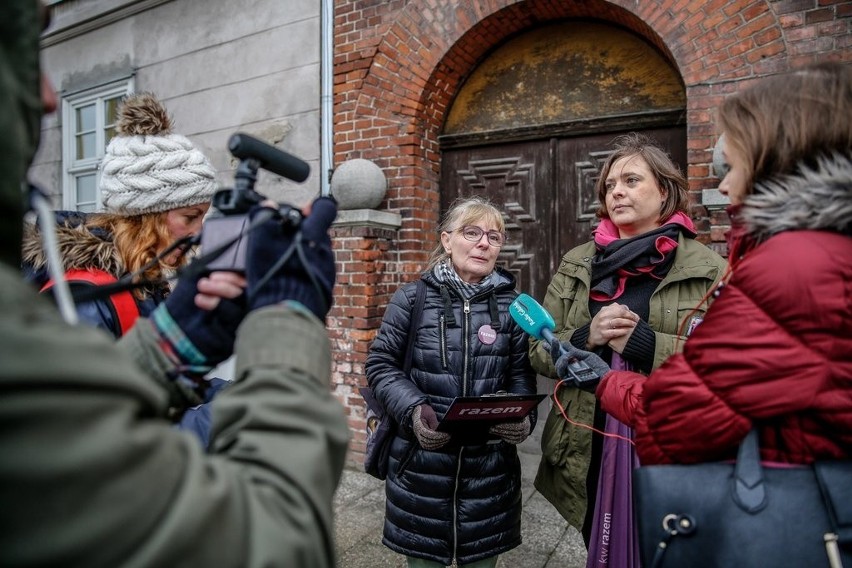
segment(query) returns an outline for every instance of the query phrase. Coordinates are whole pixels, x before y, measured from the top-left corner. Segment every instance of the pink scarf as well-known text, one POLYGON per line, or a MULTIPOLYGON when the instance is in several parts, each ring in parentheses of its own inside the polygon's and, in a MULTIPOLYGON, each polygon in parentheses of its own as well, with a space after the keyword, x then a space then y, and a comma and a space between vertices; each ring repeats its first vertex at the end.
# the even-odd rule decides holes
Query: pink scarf
POLYGON ((608 301, 621 297, 629 278, 646 274, 659 280, 664 278, 677 245, 677 235, 682 232, 691 237, 695 236, 695 228, 690 218, 682 212, 677 212, 663 222, 658 229, 627 239, 621 239, 617 228, 611 220, 603 219, 593 232, 597 253, 592 262, 592 288, 590 292, 590 298, 595 301, 608 301))

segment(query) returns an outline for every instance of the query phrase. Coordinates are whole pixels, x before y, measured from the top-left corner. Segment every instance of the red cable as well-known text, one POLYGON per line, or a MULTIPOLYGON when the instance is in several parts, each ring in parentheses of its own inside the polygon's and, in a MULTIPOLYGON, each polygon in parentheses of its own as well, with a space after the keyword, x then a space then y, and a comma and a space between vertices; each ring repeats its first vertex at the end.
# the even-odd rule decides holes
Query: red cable
POLYGON ((589 425, 573 421, 567 416, 565 408, 561 404, 557 396, 558 388, 567 381, 564 379, 557 382, 554 389, 553 398, 556 404, 559 408, 562 416, 569 423, 578 427, 585 428, 606 437, 610 437, 624 440, 635 446, 635 442, 628 438, 617 434, 604 432, 589 425))

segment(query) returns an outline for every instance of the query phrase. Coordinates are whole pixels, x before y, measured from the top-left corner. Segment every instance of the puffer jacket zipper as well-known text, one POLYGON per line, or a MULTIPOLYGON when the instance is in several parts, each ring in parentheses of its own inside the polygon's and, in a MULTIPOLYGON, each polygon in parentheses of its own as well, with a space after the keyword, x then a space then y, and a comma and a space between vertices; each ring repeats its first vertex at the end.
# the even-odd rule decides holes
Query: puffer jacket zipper
POLYGON ((460 473, 461 467, 461 462, 464 450, 464 446, 460 446, 458 455, 456 472, 454 486, 453 511, 453 564, 456 564, 458 541, 458 516, 457 495, 459 488, 460 473))
MULTIPOLYGON (((462 396, 468 395, 468 388, 471 380, 469 376, 470 368, 471 315, 471 303, 496 293, 500 290, 499 286, 481 294, 475 295, 468 299, 463 299, 462 338, 463 348, 462 385, 462 396)), ((457 497, 459 486, 461 467, 464 451, 464 446, 459 446, 457 458, 457 468, 455 478, 453 498, 453 541, 452 545, 454 562, 457 557, 458 537, 458 501, 457 497)), ((446 370, 448 362, 446 358, 446 329, 445 314, 442 313, 439 319, 441 329, 440 337, 442 362, 446 370)))
POLYGON ((446 350, 447 345, 446 336, 446 315, 442 311, 439 317, 439 347, 442 369, 447 370, 448 368, 448 360, 446 350))
MULTIPOLYGON (((463 308, 462 337, 463 347, 462 397, 468 395, 470 352, 470 332, 471 326, 470 303, 471 299, 464 299, 463 308)), ((464 450, 464 446, 460 446, 457 459, 457 469, 455 477, 453 503, 453 559, 457 558, 458 534, 458 499, 457 497, 459 486, 460 473, 464 450)))
POLYGON ((467 396, 468 392, 469 376, 470 350, 470 329, 471 325, 470 318, 470 300, 464 300, 463 309, 463 322, 462 329, 463 351, 464 356, 463 361, 462 386, 462 396, 467 396))

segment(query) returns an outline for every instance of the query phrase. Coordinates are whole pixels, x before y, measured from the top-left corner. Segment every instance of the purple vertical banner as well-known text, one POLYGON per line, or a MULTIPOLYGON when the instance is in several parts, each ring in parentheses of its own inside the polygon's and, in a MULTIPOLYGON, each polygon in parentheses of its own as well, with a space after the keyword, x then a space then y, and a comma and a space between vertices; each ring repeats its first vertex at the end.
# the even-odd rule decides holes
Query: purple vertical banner
MULTIPOLYGON (((633 430, 607 414, 604 433, 613 434, 621 437, 605 436, 603 441, 600 472, 586 568, 640 568, 639 542, 633 515, 632 470, 639 466, 634 447, 628 440, 633 440, 634 435, 633 430)), ((613 370, 620 370, 629 367, 618 355, 614 353, 612 364, 613 370)))

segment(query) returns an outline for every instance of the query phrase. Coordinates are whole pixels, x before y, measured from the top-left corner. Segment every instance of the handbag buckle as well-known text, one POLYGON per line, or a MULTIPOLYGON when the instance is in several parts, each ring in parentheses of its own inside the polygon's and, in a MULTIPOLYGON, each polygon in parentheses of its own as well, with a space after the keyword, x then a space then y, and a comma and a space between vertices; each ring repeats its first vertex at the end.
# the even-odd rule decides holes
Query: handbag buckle
POLYGON ((669 544, 674 537, 679 535, 684 536, 690 536, 696 529, 696 524, 694 519, 691 515, 683 514, 673 514, 671 513, 664 516, 662 520, 662 526, 665 532, 665 535, 658 544, 653 558, 651 564, 651 568, 657 568, 661 566, 663 561, 666 550, 669 544))
POLYGON ((668 514, 663 518, 662 523, 663 529, 672 536, 679 535, 686 536, 692 534, 696 529, 696 524, 694 519, 691 515, 683 514, 668 514))

